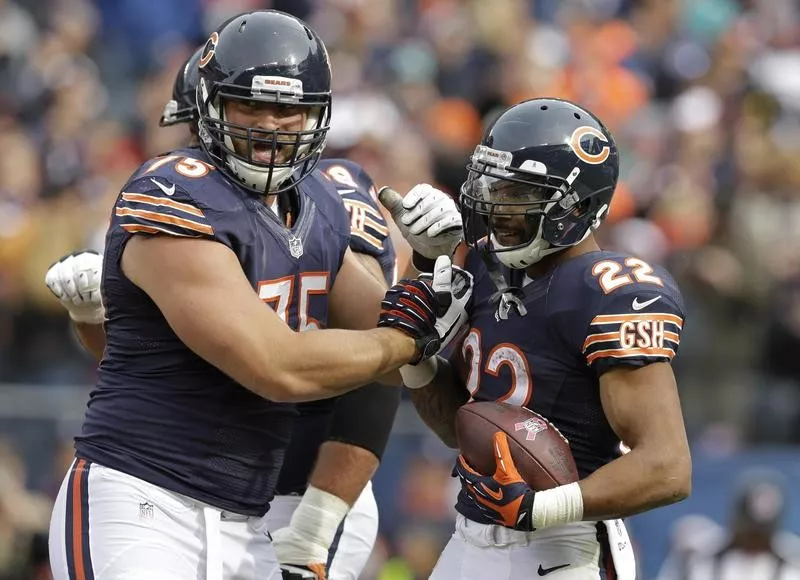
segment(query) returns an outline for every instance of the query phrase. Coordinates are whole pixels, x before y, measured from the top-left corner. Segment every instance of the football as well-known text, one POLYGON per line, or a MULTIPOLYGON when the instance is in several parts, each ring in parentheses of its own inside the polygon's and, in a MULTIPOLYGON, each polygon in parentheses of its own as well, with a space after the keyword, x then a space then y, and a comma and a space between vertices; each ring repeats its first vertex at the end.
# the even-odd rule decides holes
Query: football
POLYGON ((460 407, 456 417, 456 432, 461 453, 473 468, 486 476, 495 472, 495 457, 492 438, 498 430, 507 434, 512 457, 519 473, 528 485, 535 490, 543 490, 578 481, 579 475, 567 439, 545 418, 529 409, 500 402, 473 402, 460 407))

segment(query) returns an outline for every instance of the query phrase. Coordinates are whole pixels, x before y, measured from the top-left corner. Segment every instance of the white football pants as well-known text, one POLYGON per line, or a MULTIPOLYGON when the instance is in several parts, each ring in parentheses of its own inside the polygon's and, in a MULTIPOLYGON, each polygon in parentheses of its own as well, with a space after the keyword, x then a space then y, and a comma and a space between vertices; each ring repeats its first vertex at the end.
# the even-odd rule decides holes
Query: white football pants
MULTIPOLYGON (((371 554, 378 532, 378 511, 371 483, 369 481, 361 494, 348 513, 339 529, 332 545, 329 559, 328 580, 357 580, 364 568, 371 554)), ((288 526, 293 513, 301 501, 301 495, 275 496, 266 518, 268 528, 272 531, 288 526)))
POLYGON ((171 492, 121 472, 79 459, 74 462, 59 491, 52 514, 49 539, 50 562, 54 580, 280 580, 281 574, 264 517, 249 517, 217 509, 182 495, 171 492))
POLYGON ((635 562, 631 545, 621 519, 607 522, 609 540, 601 547, 595 522, 580 522, 533 532, 522 532, 499 526, 480 524, 469 520, 458 514, 455 531, 439 559, 429 580, 517 580, 523 578, 545 577, 549 580, 635 580, 635 562), (605 558, 603 571, 600 566, 601 557, 605 558))

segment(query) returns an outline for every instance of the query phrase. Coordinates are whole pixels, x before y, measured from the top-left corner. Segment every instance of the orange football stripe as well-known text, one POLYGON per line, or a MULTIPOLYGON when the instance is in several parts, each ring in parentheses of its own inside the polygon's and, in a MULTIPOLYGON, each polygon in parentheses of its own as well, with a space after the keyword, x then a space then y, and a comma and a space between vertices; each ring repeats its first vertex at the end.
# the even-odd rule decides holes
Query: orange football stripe
POLYGON ((664 331, 664 339, 676 343, 676 344, 680 342, 680 336, 676 333, 668 331, 664 331))
POLYGON ((212 227, 206 224, 202 224, 194 221, 152 211, 144 210, 138 210, 127 208, 116 208, 115 212, 117 216, 132 216, 161 223, 173 225, 204 234, 213 235, 214 231, 212 227))
POLYGON ((641 314, 599 315, 594 317, 590 324, 593 325, 602 325, 626 322, 649 321, 662 321, 673 324, 682 329, 683 319, 677 315, 666 313, 643 313, 641 314))
POLYGON ((144 194, 123 192, 122 197, 123 200, 137 202, 157 206, 166 206, 200 217, 204 217, 203 211, 196 207, 186 203, 179 202, 172 200, 144 194))
POLYGON ((133 233, 143 233, 156 234, 163 233, 176 236, 187 237, 200 237, 193 235, 174 231, 155 226, 148 226, 140 224, 121 224, 121 227, 127 231, 133 233))
POLYGON ((82 473, 86 468, 86 461, 78 458, 72 478, 70 495, 71 495, 73 519, 72 524, 72 537, 73 543, 72 547, 75 571, 77 578, 74 580, 86 580, 86 575, 83 557, 83 519, 89 515, 83 513, 81 498, 81 477, 82 473))
POLYGON ((599 358, 605 358, 609 357, 624 358, 638 356, 662 356, 670 359, 675 356, 675 350, 666 348, 631 348, 629 349, 609 349, 597 351, 587 356, 587 363, 591 364, 595 360, 599 358))
POLYGON ((620 337, 619 331, 615 332, 599 333, 593 334, 588 336, 585 341, 582 348, 584 351, 591 345, 600 342, 614 341, 618 341, 620 337))

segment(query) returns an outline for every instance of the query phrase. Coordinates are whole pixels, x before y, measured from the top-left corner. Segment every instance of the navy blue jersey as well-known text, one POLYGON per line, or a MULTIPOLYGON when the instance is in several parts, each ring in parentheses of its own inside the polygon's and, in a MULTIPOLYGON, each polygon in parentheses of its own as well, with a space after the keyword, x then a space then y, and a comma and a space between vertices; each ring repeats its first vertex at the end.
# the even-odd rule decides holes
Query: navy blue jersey
POLYGON ((355 252, 368 255, 378 259, 387 282, 391 286, 394 281, 396 266, 396 255, 389 236, 389 228, 381 211, 374 183, 364 169, 356 163, 345 159, 323 159, 317 168, 335 185, 350 216, 350 231, 351 235, 350 248, 355 252))
POLYGON ((318 174, 306 178, 298 187, 299 209, 289 230, 275 213, 254 196, 225 180, 199 149, 185 149, 148 161, 133 175, 116 200, 106 241, 102 286, 106 315, 107 348, 99 370, 99 381, 90 399, 82 432, 76 441, 77 455, 221 508, 249 515, 263 515, 271 499, 296 414, 296 405, 272 403, 251 392, 193 353, 173 332, 160 311, 146 294, 126 278, 119 266, 124 247, 133 234, 207 238, 228 246, 238 257, 243 270, 257 294, 297 331, 326 326, 328 295, 349 243, 349 218, 334 188, 318 174))
MULTIPOLYGON (((683 300, 674 280, 664 269, 627 255, 605 251, 591 252, 566 261, 541 278, 531 281, 522 288, 527 315, 521 316, 513 310, 506 320, 496 317, 497 305, 489 300, 496 290, 480 257, 474 251, 469 253, 465 266, 476 277, 470 316, 470 329, 459 349, 462 360, 456 365, 474 401, 501 401, 527 407, 549 419, 568 438, 581 478, 585 477, 618 456, 620 441, 607 421, 601 405, 599 379, 603 373, 618 366, 639 367, 656 362, 670 362, 677 352, 684 318, 683 300)), ((456 507, 470 518, 476 516, 463 496, 456 507)))
MULTIPOLYGON (((352 251, 374 257, 380 264, 388 285, 392 285, 395 274, 395 254, 386 222, 380 210, 373 181, 363 168, 351 161, 342 159, 323 159, 318 166, 318 171, 335 186, 350 216, 350 247, 352 251)), ((298 404, 299 415, 292 436, 285 463, 279 479, 277 494, 303 494, 314 465, 320 445, 327 439, 335 406, 341 397, 298 404)))

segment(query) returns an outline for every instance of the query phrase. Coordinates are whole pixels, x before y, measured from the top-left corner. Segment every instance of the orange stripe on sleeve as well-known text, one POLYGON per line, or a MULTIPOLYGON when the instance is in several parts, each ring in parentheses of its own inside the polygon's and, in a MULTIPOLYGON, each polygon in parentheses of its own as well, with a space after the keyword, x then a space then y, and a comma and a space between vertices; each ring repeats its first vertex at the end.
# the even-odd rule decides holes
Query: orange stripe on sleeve
POLYGON ((116 208, 115 212, 117 216, 130 216, 161 223, 170 224, 190 230, 209 235, 213 235, 214 231, 212 227, 206 224, 202 224, 188 219, 180 218, 167 214, 145 210, 138 210, 127 208, 116 208))
POLYGON ((677 315, 666 313, 643 313, 641 314, 627 314, 601 315, 595 316, 590 325, 600 325, 613 324, 627 322, 650 321, 662 321, 673 324, 682 329, 683 319, 677 315))
POLYGON ((583 345, 582 350, 586 350, 590 345, 600 342, 614 341, 618 341, 620 337, 620 333, 618 331, 616 332, 600 333, 589 335, 586 339, 583 345))
POLYGON ((144 194, 123 192, 122 197, 123 200, 137 202, 157 206, 166 206, 193 215, 200 217, 205 217, 203 211, 193 205, 172 200, 144 194))
POLYGON ((615 349, 599 350, 587 356, 587 363, 590 364, 595 360, 601 358, 613 357, 618 358, 623 358, 639 356, 659 356, 671 359, 675 356, 675 350, 667 348, 630 348, 628 349, 615 349))
POLYGON ((178 232, 155 226, 149 226, 138 224, 120 224, 122 228, 131 233, 139 233, 158 234, 163 233, 175 236, 184 237, 200 237, 199 235, 195 235, 178 232))

